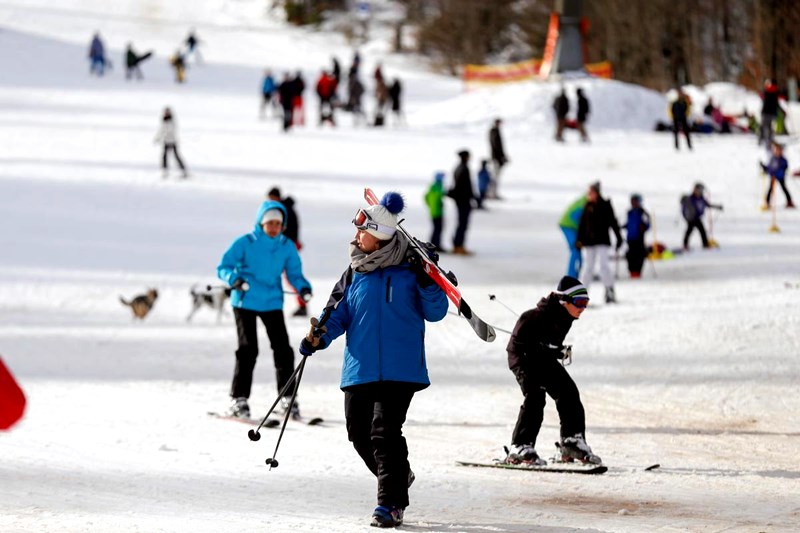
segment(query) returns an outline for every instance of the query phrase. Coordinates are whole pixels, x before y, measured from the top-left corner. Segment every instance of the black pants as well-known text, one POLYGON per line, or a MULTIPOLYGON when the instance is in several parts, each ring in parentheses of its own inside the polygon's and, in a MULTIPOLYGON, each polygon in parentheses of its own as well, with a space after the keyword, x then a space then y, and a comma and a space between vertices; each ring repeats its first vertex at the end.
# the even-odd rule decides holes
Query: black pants
POLYGON ((770 179, 770 183, 766 198, 766 205, 770 206, 771 197, 773 190, 774 183, 777 181, 780 185, 783 191, 787 201, 787 204, 793 204, 792 199, 785 182, 785 179, 781 180, 774 179, 770 179))
POLYGON ((678 150, 679 149, 678 138, 680 132, 682 131, 686 138, 687 145, 690 150, 692 149, 691 139, 690 134, 690 128, 687 119, 683 118, 684 119, 678 119, 673 121, 673 129, 674 135, 675 149, 678 150))
POLYGON ((430 242, 437 248, 441 248, 441 235, 443 227, 443 216, 432 218, 433 229, 430 242))
POLYGON ((640 238, 632 240, 628 240, 628 250, 626 256, 628 264, 629 273, 641 273, 642 268, 647 254, 644 240, 644 236, 640 237, 640 238))
POLYGON ((288 108, 285 104, 283 107, 283 131, 287 131, 291 128, 293 121, 293 109, 290 105, 288 108))
POLYGON ((470 215, 471 213, 472 207, 470 203, 462 203, 457 204, 458 216, 458 224, 453 241, 454 247, 463 247, 464 245, 466 234, 468 228, 470 215))
POLYGON ((688 221, 688 225, 685 233, 684 240, 684 249, 688 248, 688 244, 691 233, 696 227, 700 234, 702 242, 704 248, 708 248, 709 244, 704 226, 700 217, 697 217, 695 220, 688 221))
POLYGON ((524 398, 512 436, 512 444, 518 445, 527 444, 535 445, 542 422, 547 393, 555 401, 560 420, 560 435, 566 438, 585 431, 585 414, 577 386, 559 361, 554 358, 542 358, 532 361, 526 361, 520 366, 512 370, 522 390, 524 398))
POLYGON ((168 169, 167 160, 168 152, 171 150, 181 170, 185 170, 185 167, 179 155, 176 144, 169 143, 165 143, 164 146, 162 160, 162 169, 168 169))
MULTIPOLYGON (((236 363, 230 395, 235 398, 241 397, 249 398, 251 391, 253 372, 258 354, 257 328, 257 318, 260 318, 266 329, 273 353, 276 372, 277 388, 279 392, 286 384, 294 371, 294 352, 289 343, 282 310, 260 312, 233 307, 233 311, 236 324, 238 340, 238 348, 236 352, 236 363)), ((285 395, 289 396, 294 392, 290 389, 285 395)))
POLYGON ((349 439, 369 470, 377 477, 378 485, 377 504, 385 506, 393 505, 402 508, 409 506, 408 493, 408 477, 409 473, 408 450, 406 441, 402 433, 402 428, 414 393, 418 388, 415 384, 396 382, 377 382, 349 387, 345 392, 345 413, 347 430, 349 439))

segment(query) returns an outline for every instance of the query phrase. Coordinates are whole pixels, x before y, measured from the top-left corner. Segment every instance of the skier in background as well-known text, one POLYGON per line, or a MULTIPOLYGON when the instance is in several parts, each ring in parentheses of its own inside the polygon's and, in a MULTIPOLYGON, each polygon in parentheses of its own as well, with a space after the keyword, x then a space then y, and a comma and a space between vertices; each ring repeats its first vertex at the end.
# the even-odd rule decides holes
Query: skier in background
POLYGON ((500 129, 502 122, 501 118, 496 118, 489 132, 489 139, 491 155, 491 159, 493 164, 493 171, 492 178, 487 191, 486 198, 495 199, 501 199, 498 192, 499 180, 503 166, 509 161, 504 150, 504 145, 500 129))
POLYGON ((278 88, 278 93, 280 102, 283 112, 283 131, 287 132, 291 129, 293 122, 295 87, 296 85, 288 72, 286 72, 282 81, 278 88))
POLYGON ((334 114, 334 100, 336 92, 337 84, 335 77, 327 72, 323 70, 316 84, 316 92, 319 99, 319 125, 321 126, 326 122, 334 127, 336 126, 334 114))
POLYGON ((388 90, 388 94, 390 101, 392 111, 395 118, 395 123, 399 125, 405 124, 405 116, 402 110, 401 93, 402 95, 402 85, 398 78, 395 78, 388 90))
POLYGON ((175 72, 175 79, 176 83, 184 83, 185 79, 186 65, 185 59, 183 55, 180 50, 176 50, 174 54, 169 61, 175 72))
MULTIPOLYGON (((284 207, 286 211, 286 222, 283 234, 294 243, 298 253, 302 250, 303 246, 299 238, 299 219, 294 208, 295 202, 291 196, 281 197, 281 190, 277 187, 273 187, 267 194, 267 199, 273 201, 281 203, 284 207)), ((297 295, 297 301, 298 307, 292 316, 299 317, 307 316, 307 305, 305 300, 300 294, 298 288, 292 285, 291 281, 287 274, 286 278, 289 285, 297 295)))
POLYGON ((570 204, 562 216, 559 222, 559 226, 563 233, 569 247, 570 255, 568 262, 567 275, 574 278, 578 278, 582 267, 582 254, 580 249, 576 246, 578 229, 583 212, 587 199, 586 194, 582 196, 570 204))
POLYGON ((578 279, 566 275, 561 279, 556 290, 540 300, 535 308, 524 312, 517 321, 507 347, 509 369, 514 373, 524 397, 512 435, 512 440, 506 462, 513 464, 526 463, 536 465, 546 464, 534 448, 542 424, 547 394, 555 401, 560 422, 560 448, 562 459, 601 464, 601 459, 593 453, 585 439, 585 413, 576 384, 568 374, 561 361, 571 360, 572 346, 564 346, 564 341, 575 320, 579 319, 589 303, 588 290, 578 279))
POLYGON ((444 252, 441 246, 441 236, 443 228, 443 218, 444 208, 443 203, 444 193, 443 184, 445 176, 444 172, 439 171, 435 173, 434 181, 426 193, 424 199, 428 208, 433 228, 430 241, 434 246, 436 252, 444 252))
POLYGON ((773 142, 772 147, 772 156, 767 164, 761 163, 760 164, 764 172, 770 176, 770 185, 765 200, 765 204, 761 210, 768 210, 771 204, 771 197, 776 180, 780 185, 787 200, 786 208, 795 208, 790 194, 786 185, 785 178, 788 167, 788 163, 786 159, 783 155, 783 147, 780 143, 773 142))
POLYGON ((293 100, 292 98, 293 107, 292 118, 294 125, 303 126, 305 122, 304 121, 305 116, 304 111, 304 98, 303 94, 306 88, 306 84, 303 77, 302 72, 298 70, 293 81, 293 100))
POLYGON ((706 208, 711 208, 723 210, 722 204, 715 205, 708 202, 704 195, 705 188, 704 184, 697 182, 694 187, 691 195, 684 195, 681 199, 682 214, 687 223, 687 228, 684 236, 683 245, 684 251, 689 251, 689 238, 695 227, 698 231, 702 241, 703 248, 710 248, 710 246, 702 219, 704 213, 706 208))
POLYGON ((273 96, 276 89, 276 85, 270 69, 266 69, 264 75, 261 88, 262 98, 260 109, 260 116, 262 119, 266 118, 266 111, 268 107, 272 107, 273 101, 273 96))
POLYGON ((190 56, 194 55, 196 65, 197 64, 202 64, 203 62, 202 57, 199 50, 199 45, 201 42, 201 40, 197 38, 195 28, 191 28, 187 37, 185 41, 186 48, 186 52, 185 57, 188 62, 190 56))
POLYGON ((582 88, 577 88, 577 95, 578 99, 577 106, 577 115, 576 117, 577 127, 580 133, 582 142, 589 142, 589 137, 584 126, 590 112, 590 107, 588 99, 586 98, 582 88))
POLYGON ((626 238, 628 249, 626 255, 630 277, 635 279, 640 278, 642 269, 647 253, 645 245, 645 233, 650 227, 650 216, 644 209, 642 205, 642 196, 639 194, 633 194, 630 199, 631 207, 627 214, 626 226, 626 238))
POLYGON ((164 109, 162 117, 162 122, 154 140, 155 144, 162 143, 163 147, 162 164, 162 172, 165 179, 168 175, 168 153, 171 151, 182 172, 182 176, 184 179, 188 177, 188 173, 178 151, 177 129, 170 107, 164 109))
POLYGON ((683 92, 681 88, 677 88, 677 99, 671 104, 671 114, 673 122, 673 128, 675 149, 679 151, 679 144, 678 139, 680 131, 684 133, 689 150, 692 150, 690 131, 690 127, 688 123, 688 118, 691 108, 691 100, 688 95, 683 92))
POLYGON ((458 152, 459 163, 454 171, 454 186, 449 190, 447 195, 455 201, 458 213, 458 225, 453 240, 453 253, 457 255, 473 255, 464 246, 473 204, 475 197, 470 173, 468 165, 470 157, 469 150, 462 150, 458 152))
POLYGON ((580 221, 578 229, 576 247, 586 250, 586 269, 583 279, 590 279, 594 272, 595 261, 599 259, 601 280, 605 288, 605 303, 616 303, 616 298, 614 283, 614 277, 609 266, 609 255, 610 245, 609 230, 612 230, 616 237, 616 248, 617 254, 623 243, 618 223, 610 200, 600 197, 600 182, 595 182, 589 186, 586 203, 580 221))
POLYGON ((485 209, 484 204, 484 200, 488 197, 487 194, 492 182, 492 178, 488 168, 488 160, 484 158, 481 162, 481 166, 477 175, 478 192, 477 201, 477 209, 485 209))
POLYGON ((140 63, 151 57, 152 52, 148 52, 140 56, 134 51, 132 43, 128 43, 125 56, 126 72, 125 76, 127 81, 128 80, 134 77, 139 80, 143 79, 143 75, 139 66, 140 63))
POLYGON ((300 353, 307 356, 327 347, 342 334, 346 334, 342 375, 340 387, 345 393, 345 416, 348 438, 367 467, 377 479, 377 505, 372 516, 372 526, 395 527, 402 524, 404 512, 409 503, 408 490, 415 477, 408 460, 408 448, 402 429, 414 394, 430 386, 425 355, 425 321, 436 322, 446 317, 448 302, 446 295, 424 271, 418 259, 408 248, 408 241, 395 230, 399 214, 405 206, 399 193, 387 193, 379 204, 358 210, 353 220, 357 233, 350 245, 350 265, 335 288, 328 305, 320 317, 326 329, 313 328, 300 344, 300 353))
POLYGON ((104 44, 100 36, 99 32, 96 32, 91 41, 88 56, 90 60, 90 74, 95 74, 101 78, 104 74, 107 62, 105 56, 104 44))
MULTIPOLYGON (((233 417, 250 418, 249 398, 251 391, 253 372, 258 354, 257 323, 258 318, 264 325, 272 348, 276 373, 277 390, 281 391, 288 382, 294 370, 294 351, 290 345, 283 313, 283 295, 281 277, 284 271, 293 286, 305 300, 310 300, 312 293, 311 285, 303 274, 301 261, 294 242, 282 234, 286 226, 287 216, 286 209, 280 202, 264 201, 258 210, 253 231, 236 239, 224 254, 217 268, 218 277, 232 288, 231 298, 238 340, 235 369, 230 392, 231 400, 228 413, 233 417)), ((291 403, 292 392, 291 388, 281 399, 281 409, 290 411, 293 418, 300 419, 299 403, 291 403)))
POLYGON ((556 128, 555 139, 558 142, 564 142, 563 133, 566 126, 566 122, 569 111, 569 102, 564 88, 562 88, 560 93, 554 100, 553 105, 553 109, 555 113, 557 126, 556 128))

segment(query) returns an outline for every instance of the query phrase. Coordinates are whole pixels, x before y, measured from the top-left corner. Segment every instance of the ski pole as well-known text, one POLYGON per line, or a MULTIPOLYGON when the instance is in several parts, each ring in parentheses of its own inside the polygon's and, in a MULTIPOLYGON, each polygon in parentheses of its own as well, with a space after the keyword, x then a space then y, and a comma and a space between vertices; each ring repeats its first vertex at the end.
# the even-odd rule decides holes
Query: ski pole
POLYGON ((497 299, 496 295, 492 294, 489 294, 489 299, 496 302, 504 307, 517 317, 520 315, 514 311, 514 310, 504 303, 498 299, 497 299))
POLYGON ((255 430, 251 429, 248 432, 248 436, 251 441, 257 441, 261 439, 260 430, 264 425, 281 399, 292 385, 305 362, 305 355, 300 364, 294 371, 287 382, 278 394, 278 395, 275 401, 269 409, 259 425, 255 430))
POLYGON ((269 464, 270 470, 278 467, 279 463, 275 458, 287 425, 292 410, 291 408, 294 404, 296 398, 306 361, 309 356, 304 356, 297 369, 298 371, 295 381, 295 385, 289 406, 286 411, 280 433, 272 456, 265 461, 268 466, 269 464))

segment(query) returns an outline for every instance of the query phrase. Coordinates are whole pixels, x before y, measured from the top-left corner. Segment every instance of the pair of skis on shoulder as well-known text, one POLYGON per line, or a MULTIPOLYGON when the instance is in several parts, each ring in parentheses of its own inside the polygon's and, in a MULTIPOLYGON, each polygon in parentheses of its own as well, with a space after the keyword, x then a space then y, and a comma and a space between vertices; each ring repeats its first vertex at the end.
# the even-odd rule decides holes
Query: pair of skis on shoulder
MULTIPOLYGON (((436 259, 431 256, 425 243, 415 238, 402 227, 402 220, 397 223, 396 228, 407 240, 410 248, 419 258, 422 262, 423 268, 428 275, 445 293, 449 299, 457 308, 460 315, 466 319, 479 338, 487 342, 495 341, 496 335, 494 328, 476 315, 462 296, 456 285, 455 276, 446 272, 437 264, 436 259)), ((370 188, 365 188, 364 195, 366 201, 370 206, 379 204, 379 199, 370 188)))

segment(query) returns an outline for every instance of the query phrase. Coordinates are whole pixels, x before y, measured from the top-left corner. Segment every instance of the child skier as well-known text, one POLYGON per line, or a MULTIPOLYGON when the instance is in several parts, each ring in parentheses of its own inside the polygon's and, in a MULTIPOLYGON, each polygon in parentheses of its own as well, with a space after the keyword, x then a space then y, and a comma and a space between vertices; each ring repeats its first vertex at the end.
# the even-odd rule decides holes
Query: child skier
POLYGON ((443 199, 444 195, 443 182, 445 175, 443 171, 436 172, 434 182, 426 193, 424 198, 429 210, 433 227, 432 233, 430 241, 435 247, 435 251, 440 252, 444 251, 441 247, 441 235, 443 227, 443 199))
POLYGON ((722 204, 710 204, 704 195, 705 188, 704 184, 697 182, 694 187, 691 195, 685 195, 681 197, 681 202, 682 214, 687 223, 687 228, 684 236, 683 247, 684 251, 689 251, 689 239, 691 234, 696 227, 701 237, 703 248, 710 248, 711 246, 708 240, 702 218, 706 208, 710 208, 723 210, 722 204))
POLYGON ((477 201, 477 209, 484 209, 483 203, 486 198, 491 182, 491 176, 487 167, 488 163, 488 159, 483 159, 481 162, 481 166, 477 176, 479 195, 477 201))
POLYGON ((512 443, 506 462, 513 464, 527 463, 537 465, 547 464, 535 450, 536 440, 543 421, 543 413, 547 394, 555 401, 559 416, 561 437, 559 445, 563 460, 600 464, 602 459, 593 453, 585 440, 585 413, 576 384, 569 375, 561 362, 565 359, 571 359, 571 346, 562 344, 573 323, 579 318, 589 304, 587 288, 576 278, 566 276, 561 279, 556 290, 540 300, 536 307, 523 313, 517 321, 507 347, 509 367, 514 374, 521 388, 524 398, 512 436, 512 443))
POLYGON ((779 183, 783 191, 787 201, 786 208, 795 208, 792 199, 785 182, 785 177, 788 166, 788 162, 783 155, 783 146, 778 143, 772 143, 772 156, 767 164, 761 163, 760 164, 764 172, 770 176, 770 183, 765 202, 761 210, 769 210, 771 203, 771 198, 775 181, 779 183))
POLYGON ((643 264, 647 254, 645 244, 645 232, 650 228, 650 216, 642 206, 642 196, 638 194, 633 194, 630 199, 631 207, 627 214, 626 229, 626 237, 628 248, 626 257, 631 278, 640 278, 643 264))

